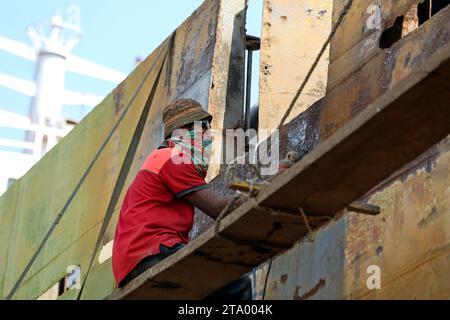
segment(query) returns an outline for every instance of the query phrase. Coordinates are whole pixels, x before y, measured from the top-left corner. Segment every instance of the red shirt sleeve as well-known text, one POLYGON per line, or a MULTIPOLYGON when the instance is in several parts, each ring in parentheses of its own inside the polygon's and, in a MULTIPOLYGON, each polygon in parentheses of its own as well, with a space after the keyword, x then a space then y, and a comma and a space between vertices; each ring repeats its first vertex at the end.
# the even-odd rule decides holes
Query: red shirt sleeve
POLYGON ((198 191, 204 189, 209 188, 209 186, 204 179, 200 174, 197 169, 195 165, 191 163, 178 163, 169 159, 162 167, 159 174, 170 190, 174 193, 176 198, 180 198, 192 192, 198 191))

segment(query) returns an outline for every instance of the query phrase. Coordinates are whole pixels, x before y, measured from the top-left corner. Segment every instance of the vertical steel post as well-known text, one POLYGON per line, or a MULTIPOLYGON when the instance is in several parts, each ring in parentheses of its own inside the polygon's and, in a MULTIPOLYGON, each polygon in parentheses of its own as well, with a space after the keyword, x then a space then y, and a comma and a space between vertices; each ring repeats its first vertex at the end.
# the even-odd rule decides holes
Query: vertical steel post
POLYGON ((244 127, 246 131, 250 128, 250 124, 251 118, 250 119, 251 97, 252 71, 253 51, 260 50, 260 38, 248 35, 247 35, 246 39, 247 59, 247 64, 246 87, 246 91, 245 114, 245 123, 244 127))

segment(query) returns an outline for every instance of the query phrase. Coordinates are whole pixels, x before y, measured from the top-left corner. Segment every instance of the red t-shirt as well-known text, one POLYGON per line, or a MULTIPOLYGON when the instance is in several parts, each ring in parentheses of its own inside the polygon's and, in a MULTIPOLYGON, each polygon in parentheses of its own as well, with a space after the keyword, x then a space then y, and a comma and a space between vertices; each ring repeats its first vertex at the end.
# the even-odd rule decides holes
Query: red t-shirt
POLYGON ((205 172, 200 173, 195 165, 189 162, 182 153, 176 152, 171 143, 168 147, 156 150, 149 155, 141 169, 129 187, 123 202, 115 234, 113 245, 112 266, 117 286, 128 273, 132 271, 141 260, 147 256, 159 254, 159 244, 171 247, 179 243, 189 243, 188 234, 192 227, 193 223, 194 207, 183 199, 186 194, 210 187, 204 180, 205 172))

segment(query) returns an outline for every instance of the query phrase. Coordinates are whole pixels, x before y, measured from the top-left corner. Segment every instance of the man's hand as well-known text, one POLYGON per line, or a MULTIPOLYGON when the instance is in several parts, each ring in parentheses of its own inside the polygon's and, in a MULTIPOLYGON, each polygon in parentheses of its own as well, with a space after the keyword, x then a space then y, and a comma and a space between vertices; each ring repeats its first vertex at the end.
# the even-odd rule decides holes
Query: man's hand
MULTIPOLYGON (((218 197, 214 191, 210 188, 200 190, 189 194, 184 197, 189 203, 198 208, 212 218, 216 219, 227 205, 231 201, 236 198, 233 196, 227 196, 222 198, 218 197)), ((228 212, 231 212, 245 202, 246 198, 241 196, 235 200, 228 210, 228 212)))

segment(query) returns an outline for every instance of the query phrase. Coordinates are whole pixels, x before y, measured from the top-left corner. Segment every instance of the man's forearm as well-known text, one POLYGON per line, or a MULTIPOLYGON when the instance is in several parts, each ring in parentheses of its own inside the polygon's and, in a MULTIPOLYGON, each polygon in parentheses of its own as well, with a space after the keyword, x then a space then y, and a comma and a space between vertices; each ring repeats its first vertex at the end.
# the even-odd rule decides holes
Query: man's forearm
POLYGON ((217 219, 217 218, 222 212, 229 203, 234 200, 234 197, 232 196, 225 196, 227 197, 219 198, 218 198, 215 204, 214 208, 212 208, 210 213, 207 215, 210 215, 213 219, 217 219))
POLYGON ((212 189, 209 188, 198 191, 192 193, 185 196, 186 200, 193 205, 198 208, 212 218, 216 219, 229 203, 234 200, 236 205, 240 205, 244 200, 240 198, 237 199, 233 196, 218 197, 212 189))

